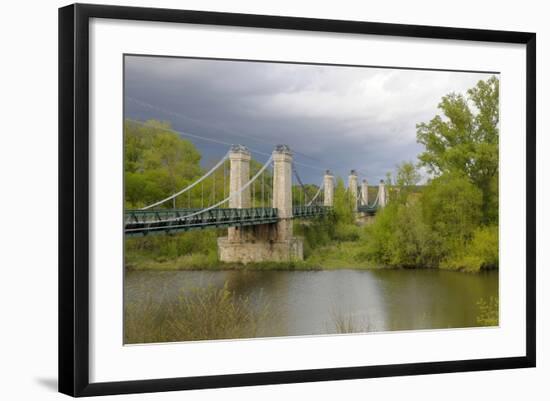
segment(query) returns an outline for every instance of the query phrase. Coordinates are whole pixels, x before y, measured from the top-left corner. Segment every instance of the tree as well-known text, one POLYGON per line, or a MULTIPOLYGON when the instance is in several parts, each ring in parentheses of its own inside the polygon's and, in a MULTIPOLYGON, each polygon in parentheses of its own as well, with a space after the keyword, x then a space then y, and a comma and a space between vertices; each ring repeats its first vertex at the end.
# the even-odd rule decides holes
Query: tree
POLYGON ((476 86, 467 91, 467 97, 453 93, 443 97, 438 106, 444 116, 436 115, 430 122, 417 124, 417 141, 425 146, 425 150, 419 157, 421 165, 426 166, 430 172, 436 176, 446 173, 456 173, 463 174, 477 187, 481 190, 483 199, 482 206, 484 223, 495 223, 498 219, 498 151, 499 131, 498 127, 499 117, 499 80, 494 76, 485 81, 479 81, 476 86))
POLYGON ((395 180, 395 184, 399 187, 403 188, 412 187, 416 186, 420 181, 421 177, 415 165, 411 162, 403 162, 397 166, 397 172, 395 180))
POLYGON ((346 188, 344 182, 342 178, 338 177, 336 183, 334 191, 334 200, 333 207, 336 220, 338 223, 347 224, 351 224, 354 222, 353 209, 353 205, 350 192, 346 188))
POLYGON ((464 246, 471 239, 474 232, 481 222, 481 215, 482 193, 467 177, 456 174, 446 173, 430 182, 423 192, 421 201, 423 218, 429 230, 444 240, 446 250, 451 253, 464 246))
MULTIPOLYGON (((143 124, 125 121, 124 128, 124 140, 125 150, 124 155, 125 177, 125 203, 127 207, 140 207, 159 200, 175 192, 191 182, 201 174, 202 170, 200 164, 201 155, 190 141, 180 138, 178 134, 172 131, 169 124, 154 120, 150 120, 143 124)), ((172 206, 170 202, 164 206, 172 206)))

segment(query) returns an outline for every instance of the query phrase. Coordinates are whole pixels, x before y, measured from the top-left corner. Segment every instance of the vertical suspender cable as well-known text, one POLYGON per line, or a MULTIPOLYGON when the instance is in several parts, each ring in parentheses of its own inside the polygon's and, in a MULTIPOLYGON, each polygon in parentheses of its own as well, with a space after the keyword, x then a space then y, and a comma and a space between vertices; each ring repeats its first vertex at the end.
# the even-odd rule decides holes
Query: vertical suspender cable
POLYGON ((215 203, 215 180, 216 174, 213 174, 213 181, 212 198, 212 203, 215 203))
POLYGON ((262 174, 262 207, 265 207, 264 198, 264 194, 265 178, 265 170, 262 174))

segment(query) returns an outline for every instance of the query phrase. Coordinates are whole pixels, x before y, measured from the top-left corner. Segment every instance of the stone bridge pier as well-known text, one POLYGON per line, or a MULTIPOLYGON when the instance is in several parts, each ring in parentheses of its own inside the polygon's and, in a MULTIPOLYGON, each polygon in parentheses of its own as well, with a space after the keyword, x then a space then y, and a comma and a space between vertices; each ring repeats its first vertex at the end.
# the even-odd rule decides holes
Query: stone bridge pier
POLYGON ((357 212, 358 188, 357 179, 358 181, 357 173, 355 170, 351 170, 350 174, 348 178, 348 189, 353 213, 357 212))
POLYGON ((384 180, 380 180, 379 189, 379 207, 383 208, 384 207, 387 205, 387 196, 385 188, 385 184, 384 180))
MULTIPOLYGON (((303 239, 293 236, 292 209, 292 153, 287 145, 278 145, 273 153, 273 203, 272 207, 277 209, 279 219, 278 223, 228 228, 228 233, 227 237, 218 238, 218 255, 221 262, 237 262, 244 263, 269 261, 284 262, 295 260, 303 260, 303 239)), ((230 152, 230 194, 239 190, 250 180, 250 153, 245 146, 234 146, 230 152)), ((239 196, 234 196, 230 201, 230 208, 245 208, 254 207, 250 202, 250 188, 246 188, 239 196)))
POLYGON ((334 203, 334 177, 330 171, 331 170, 326 170, 324 177, 323 185, 324 189, 324 206, 331 207, 333 207, 334 203))
POLYGON ((361 194, 360 203, 363 207, 364 206, 368 205, 368 184, 366 179, 364 179, 362 180, 361 189, 361 194))

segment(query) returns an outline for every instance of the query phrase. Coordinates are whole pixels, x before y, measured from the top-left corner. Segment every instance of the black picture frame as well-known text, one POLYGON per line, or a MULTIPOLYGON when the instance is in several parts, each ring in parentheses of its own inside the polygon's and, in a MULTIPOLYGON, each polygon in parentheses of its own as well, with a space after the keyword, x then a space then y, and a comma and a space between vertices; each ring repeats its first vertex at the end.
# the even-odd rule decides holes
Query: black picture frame
POLYGON ((534 367, 536 362, 536 323, 535 306, 536 254, 536 183, 535 179, 536 151, 536 33, 454 28, 260 15, 81 4, 59 8, 59 295, 59 391, 72 396, 85 396, 211 388, 397 376, 534 367), (524 356, 514 357, 387 365, 221 375, 94 383, 89 382, 89 183, 88 179, 89 167, 89 74, 89 22, 91 18, 149 21, 212 25, 394 36, 526 44, 526 150, 527 154, 526 199, 526 352, 524 356))

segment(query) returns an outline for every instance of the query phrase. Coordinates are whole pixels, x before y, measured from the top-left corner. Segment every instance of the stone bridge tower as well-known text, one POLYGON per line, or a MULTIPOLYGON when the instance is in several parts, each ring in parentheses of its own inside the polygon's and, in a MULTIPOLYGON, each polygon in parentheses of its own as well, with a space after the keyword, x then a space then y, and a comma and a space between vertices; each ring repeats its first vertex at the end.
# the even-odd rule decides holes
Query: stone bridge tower
POLYGON ((368 205, 368 184, 366 179, 364 179, 362 180, 361 189, 361 196, 360 203, 363 207, 364 206, 368 205))
POLYGON ((278 209, 278 216, 280 220, 277 224, 277 241, 286 241, 291 239, 293 234, 292 219, 293 215, 292 192, 292 154, 288 145, 278 145, 273 153, 273 208, 278 209))
POLYGON ((326 170, 324 177, 323 185, 324 189, 324 206, 326 206, 330 207, 334 206, 334 177, 330 171, 331 170, 326 170))
POLYGON ((357 203, 358 197, 357 195, 358 191, 357 174, 355 170, 351 170, 350 174, 348 178, 348 189, 350 196, 350 201, 352 205, 352 208, 353 212, 357 212, 357 203))
MULTIPOLYGON (((229 191, 230 194, 237 192, 241 188, 249 181, 250 175, 250 164, 251 156, 250 152, 245 146, 239 145, 235 145, 231 147, 229 155, 230 164, 229 191)), ((233 208, 242 209, 251 207, 251 198, 250 187, 249 187, 232 197, 229 201, 229 208, 233 208)), ((228 240, 233 242, 243 240, 243 229, 237 227, 230 227, 228 230, 228 240)))
POLYGON ((379 206, 381 207, 385 207, 387 203, 387 197, 384 180, 380 180, 379 189, 379 206))
MULTIPOLYGON (((287 145, 278 145, 273 152, 273 208, 277 209, 279 219, 277 223, 228 228, 228 236, 218 238, 218 254, 221 262, 239 262, 244 263, 269 261, 286 262, 294 260, 303 260, 303 240, 293 236, 292 173, 292 153, 287 145)), ((250 179, 250 152, 243 146, 232 147, 229 158, 231 163, 230 172, 230 193, 237 191, 245 185, 250 179)), ((230 207, 241 208, 251 207, 250 200, 250 190, 246 189, 241 195, 233 197, 230 201, 230 207)))

